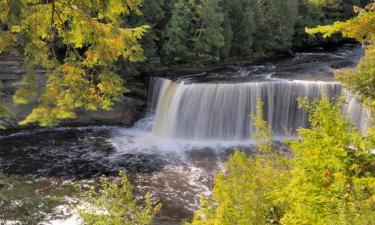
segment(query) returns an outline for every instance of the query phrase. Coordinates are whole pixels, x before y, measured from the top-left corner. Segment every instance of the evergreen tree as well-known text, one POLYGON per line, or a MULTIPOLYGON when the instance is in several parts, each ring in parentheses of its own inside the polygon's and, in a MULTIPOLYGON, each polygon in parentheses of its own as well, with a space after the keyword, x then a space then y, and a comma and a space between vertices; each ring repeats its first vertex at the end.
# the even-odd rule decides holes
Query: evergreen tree
MULTIPOLYGON (((231 45, 230 56, 250 56, 253 52, 252 48, 254 43, 254 38, 257 28, 255 20, 255 15, 253 7, 257 5, 255 0, 224 0, 223 9, 225 9, 228 16, 230 27, 227 23, 226 27, 227 31, 230 28, 232 31, 233 37, 231 45)), ((228 43, 226 47, 228 49, 228 43)), ((228 42, 228 39, 225 41, 228 42)))
POLYGON ((167 60, 171 60, 188 62, 194 59, 208 61, 217 60, 221 49, 224 45, 224 40, 222 24, 224 20, 224 17, 218 0, 191 0, 189 1, 180 1, 175 4, 171 19, 168 24, 166 30, 166 38, 167 40, 163 47, 164 52, 167 60))
POLYGON ((163 53, 164 59, 167 63, 175 61, 178 62, 183 60, 192 56, 191 51, 191 36, 193 28, 193 20, 192 22, 193 14, 193 1, 189 0, 190 1, 183 0, 179 0, 173 5, 172 16, 165 29, 164 37, 166 40, 163 46, 163 53))
POLYGON ((225 60, 229 59, 230 57, 230 52, 232 47, 232 43, 234 34, 232 29, 231 22, 229 18, 228 11, 224 9, 223 8, 224 12, 223 31, 224 39, 224 45, 222 49, 221 57, 225 60))
POLYGON ((211 60, 218 60, 219 54, 222 47, 224 47, 224 40, 223 29, 222 25, 224 20, 224 16, 218 0, 200 0, 200 3, 197 7, 197 18, 196 25, 199 26, 195 29, 194 46, 194 55, 200 58, 211 60))
POLYGON ((298 13, 298 0, 288 0, 284 1, 272 0, 266 0, 264 1, 260 1, 259 5, 260 9, 257 15, 259 22, 258 30, 257 35, 255 41, 256 50, 261 53, 284 52, 291 51, 292 44, 292 40, 294 35, 294 30, 297 19, 298 13))

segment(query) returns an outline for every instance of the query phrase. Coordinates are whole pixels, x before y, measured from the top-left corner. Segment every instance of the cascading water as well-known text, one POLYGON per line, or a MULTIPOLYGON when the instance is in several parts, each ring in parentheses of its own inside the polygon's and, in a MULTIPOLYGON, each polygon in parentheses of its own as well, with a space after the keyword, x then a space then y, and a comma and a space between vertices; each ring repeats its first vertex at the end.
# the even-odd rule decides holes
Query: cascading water
MULTIPOLYGON (((320 98, 324 95, 330 98, 339 96, 343 93, 341 84, 337 82, 309 81, 289 81, 283 80, 261 81, 242 83, 195 83, 175 82, 162 78, 154 78, 153 106, 155 110, 155 117, 153 133, 156 136, 195 140, 220 140, 229 141, 248 140, 254 128, 250 125, 251 121, 249 115, 256 113, 256 102, 258 98, 262 100, 264 104, 265 117, 271 126, 275 135, 281 137, 295 134, 296 128, 308 126, 307 116, 305 111, 299 108, 297 99, 301 97, 320 98)), ((349 113, 351 118, 363 132, 366 128, 366 122, 367 114, 355 100, 352 96, 342 110, 349 113)))

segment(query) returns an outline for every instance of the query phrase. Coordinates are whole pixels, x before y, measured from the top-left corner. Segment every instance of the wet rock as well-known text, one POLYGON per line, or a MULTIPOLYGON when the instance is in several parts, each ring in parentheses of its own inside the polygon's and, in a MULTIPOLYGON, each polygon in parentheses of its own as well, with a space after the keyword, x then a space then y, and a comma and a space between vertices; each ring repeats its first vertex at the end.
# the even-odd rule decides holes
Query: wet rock
POLYGON ((331 65, 331 68, 338 69, 344 68, 347 67, 352 67, 356 65, 353 62, 349 61, 341 61, 343 62, 338 62, 331 65))
POLYGON ((64 121, 63 124, 78 124, 82 125, 93 124, 114 124, 130 126, 132 125, 143 116, 146 106, 146 102, 139 99, 124 96, 110 111, 101 110, 95 111, 78 110, 76 119, 64 121))

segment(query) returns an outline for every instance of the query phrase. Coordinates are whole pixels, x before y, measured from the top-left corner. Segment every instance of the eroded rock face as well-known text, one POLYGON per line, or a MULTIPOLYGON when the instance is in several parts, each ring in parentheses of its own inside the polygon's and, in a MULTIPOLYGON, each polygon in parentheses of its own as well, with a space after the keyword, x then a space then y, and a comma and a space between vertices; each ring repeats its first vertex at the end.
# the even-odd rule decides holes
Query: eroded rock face
POLYGON ((77 111, 77 117, 71 120, 63 121, 62 124, 67 125, 73 124, 80 125, 103 124, 112 125, 121 125, 130 126, 132 125, 143 116, 146 108, 146 102, 139 99, 124 96, 120 99, 110 111, 101 110, 95 111, 89 111, 81 109, 77 111))
MULTIPOLYGON (((137 97, 124 96, 116 103, 112 110, 108 111, 101 110, 97 111, 77 110, 77 118, 70 120, 62 121, 61 125, 67 126, 74 125, 86 125, 105 124, 130 126, 143 116, 146 108, 146 96, 140 96, 140 98, 138 93, 137 97)), ((8 118, 0 118, 0 122, 4 124, 9 128, 21 128, 18 124, 18 122, 27 116, 37 104, 37 99, 36 99, 26 106, 21 106, 13 104, 12 97, 17 89, 16 84, 22 80, 26 72, 24 67, 23 58, 10 55, 0 55, 0 92, 4 94, 0 98, 1 104, 5 104, 12 112, 12 116, 8 118)), ((41 87, 45 78, 43 69, 37 71, 37 79, 41 87)), ((143 85, 143 87, 136 87, 140 90, 146 90, 143 84, 136 84, 139 85, 143 85)))

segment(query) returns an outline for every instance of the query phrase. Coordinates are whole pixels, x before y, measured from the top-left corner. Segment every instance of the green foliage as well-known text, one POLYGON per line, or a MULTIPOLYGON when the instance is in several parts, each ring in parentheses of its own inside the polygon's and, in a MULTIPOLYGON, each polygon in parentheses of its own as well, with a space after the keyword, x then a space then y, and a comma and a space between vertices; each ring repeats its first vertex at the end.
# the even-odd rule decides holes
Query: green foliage
POLYGON ((224 46, 224 42, 223 29, 222 24, 224 20, 224 16, 222 12, 222 9, 219 5, 219 1, 215 0, 201 0, 196 10, 197 11, 196 26, 199 26, 195 30, 195 34, 193 39, 194 43, 194 54, 201 58, 206 59, 209 61, 214 61, 219 59, 220 49, 224 46))
POLYGON ((230 56, 249 56, 253 51, 252 47, 254 43, 254 37, 257 28, 256 25, 254 9, 258 8, 257 7, 257 1, 253 0, 248 1, 246 0, 227 0, 222 4, 224 4, 223 9, 224 8, 228 16, 229 21, 228 23, 233 34, 231 43, 230 44, 230 56))
POLYGON ((160 209, 161 207, 160 203, 153 207, 153 205, 150 194, 145 194, 145 206, 141 206, 134 198, 133 190, 126 176, 124 171, 120 171, 119 180, 115 180, 111 181, 107 178, 101 178, 100 182, 100 186, 98 190, 94 186, 88 191, 82 189, 79 191, 81 207, 78 210, 80 216, 83 220, 83 224, 88 225, 151 225, 153 222, 153 218, 160 209))
POLYGON ((29 176, 24 177, 12 175, 13 176, 7 176, 1 173, 0 174, 0 224, 6 224, 6 221, 16 221, 15 225, 22 224, 35 225, 53 218, 59 218, 64 216, 55 211, 55 207, 65 203, 65 195, 70 193, 72 190, 72 186, 68 185, 61 185, 60 182, 56 181, 51 182, 46 180, 38 180, 33 177, 29 176))
POLYGON ((219 59, 220 50, 224 45, 224 40, 222 24, 224 19, 221 8, 218 0, 188 0, 190 1, 179 0, 174 5, 171 18, 166 27, 164 35, 166 41, 163 47, 163 52, 167 61, 174 62, 184 61, 188 62, 194 59, 200 59, 203 61, 214 61, 219 59))
POLYGON ((289 141, 290 153, 288 157, 280 155, 272 144, 271 133, 268 125, 263 119, 261 110, 262 106, 259 101, 257 115, 252 115, 253 123, 257 132, 254 136, 258 152, 256 156, 247 156, 238 150, 226 161, 224 172, 220 172, 215 179, 212 197, 201 197, 201 208, 195 213, 192 224, 199 225, 266 224, 278 224, 291 225, 298 224, 315 225, 319 224, 356 225, 372 224, 375 219, 375 173, 374 166, 375 156, 371 152, 375 146, 375 133, 372 127, 366 136, 361 135, 355 127, 348 122, 348 118, 341 114, 341 102, 334 103, 327 98, 321 100, 307 101, 301 101, 302 107, 309 112, 310 129, 299 129, 297 139, 289 141))
POLYGON ((340 103, 331 103, 326 97, 320 101, 304 104, 304 108, 309 111, 310 129, 302 129, 298 131, 299 139, 290 142, 290 147, 294 156, 290 161, 291 170, 288 184, 278 192, 278 199, 287 207, 280 224, 349 224, 370 224, 374 221, 375 199, 375 180, 373 166, 375 158, 371 151, 375 146, 373 132, 367 136, 363 136, 349 123, 347 118, 340 113, 340 103))
MULTIPOLYGON (((40 97, 40 105, 20 124, 32 123, 36 122, 43 126, 55 125, 58 120, 75 117, 74 109, 83 108, 91 110, 102 109, 108 110, 113 104, 125 91, 120 77, 112 71, 112 65, 119 57, 124 58, 133 63, 144 59, 142 46, 138 43, 149 26, 141 26, 133 28, 122 28, 123 16, 133 11, 140 14, 139 8, 141 0, 124 1, 118 0, 98 1, 90 0, 78 1, 56 0, 44 2, 33 0, 22 1, 18 0, 11 1, 1 0, 0 5, 0 22, 5 26, 0 32, 0 51, 12 51, 12 47, 20 49, 20 53, 24 55, 28 70, 32 70, 39 66, 45 67, 47 75, 46 87, 40 97)), ((34 90, 33 83, 28 82, 29 77, 24 79, 14 97, 15 103, 27 103, 34 92, 30 94, 30 90, 34 90)))
POLYGON ((259 6, 259 11, 256 15, 258 30, 256 34, 255 43, 256 53, 259 54, 263 53, 268 54, 275 52, 288 52, 292 47, 292 43, 293 37, 295 33, 295 26, 298 16, 298 0, 288 0, 284 1, 272 0, 262 2, 259 6))
POLYGON ((178 0, 174 5, 171 18, 165 29, 164 38, 167 40, 163 46, 163 53, 165 57, 166 61, 180 61, 187 57, 191 56, 189 47, 189 43, 191 46, 190 36, 193 31, 193 25, 192 21, 193 15, 192 8, 193 10, 193 1, 178 0))
POLYGON ((363 9, 361 8, 355 8, 358 14, 355 18, 342 22, 335 22, 334 24, 325 26, 320 26, 311 29, 307 28, 306 31, 310 34, 322 33, 325 38, 331 36, 337 32, 341 32, 344 37, 354 38, 365 45, 366 53, 356 68, 344 70, 337 73, 337 79, 343 82, 349 90, 360 97, 362 101, 369 105, 371 109, 375 109, 375 97, 374 93, 375 87, 375 3, 371 3, 363 9))
POLYGON ((280 189, 287 183, 287 177, 285 171, 285 167, 282 162, 283 157, 277 153, 273 147, 272 138, 272 133, 268 124, 263 120, 262 103, 258 100, 257 107, 257 114, 252 116, 253 124, 257 132, 254 138, 259 155, 253 156, 246 156, 246 154, 238 150, 231 156, 225 164, 224 172, 220 172, 215 178, 213 193, 211 197, 201 196, 201 208, 196 213, 193 220, 192 225, 214 225, 218 224, 223 225, 244 224, 248 225, 252 224, 256 225, 265 224, 278 224, 283 211, 283 205, 277 203, 274 199, 270 198, 270 193, 280 189))

